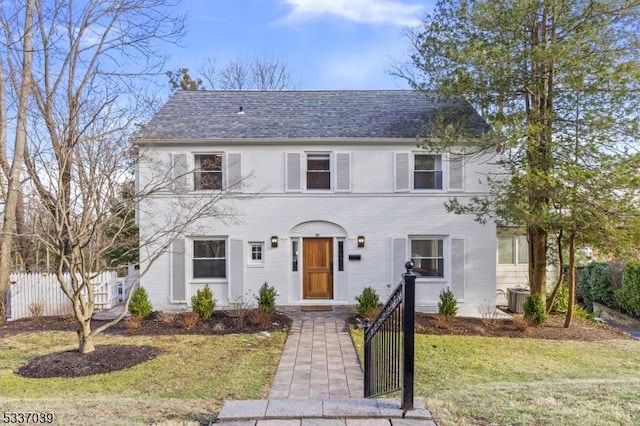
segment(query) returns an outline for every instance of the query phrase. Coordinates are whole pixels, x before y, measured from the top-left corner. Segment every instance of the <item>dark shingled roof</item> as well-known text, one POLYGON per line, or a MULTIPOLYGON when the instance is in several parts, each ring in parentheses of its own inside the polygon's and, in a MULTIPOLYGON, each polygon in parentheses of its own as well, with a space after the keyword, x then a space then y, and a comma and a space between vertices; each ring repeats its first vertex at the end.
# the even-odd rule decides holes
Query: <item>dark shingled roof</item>
POLYGON ((432 94, 410 90, 314 91, 179 91, 175 93, 150 121, 141 129, 136 138, 140 140, 159 140, 277 138, 410 138, 429 135, 429 122, 441 113, 446 114, 447 120, 462 123, 472 136, 488 131, 487 123, 463 99, 443 100, 432 94))

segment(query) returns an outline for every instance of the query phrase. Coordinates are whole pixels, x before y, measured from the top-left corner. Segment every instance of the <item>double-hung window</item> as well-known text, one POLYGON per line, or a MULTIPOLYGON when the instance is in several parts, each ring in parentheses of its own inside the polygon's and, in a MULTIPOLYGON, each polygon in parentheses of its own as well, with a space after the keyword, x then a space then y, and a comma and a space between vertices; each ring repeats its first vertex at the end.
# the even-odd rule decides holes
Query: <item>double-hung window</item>
POLYGON ((411 259, 414 265, 413 270, 418 276, 440 278, 444 278, 444 239, 440 238, 412 238, 410 242, 411 246, 411 259))
POLYGON ((214 239, 204 240, 193 240, 193 278, 226 278, 226 241, 223 239, 214 239))
POLYGON ((198 154, 194 156, 195 167, 194 178, 194 186, 196 190, 221 190, 223 186, 222 157, 222 154, 198 154))
POLYGON ((331 186, 330 153, 309 153, 307 156, 307 183, 306 188, 312 190, 330 190, 331 186))
POLYGON ((498 264, 528 264, 528 241, 526 235, 500 235, 498 238, 498 264))
POLYGON ((440 155, 424 154, 414 154, 414 177, 413 181, 414 185, 414 189, 443 189, 442 178, 442 159, 440 155))

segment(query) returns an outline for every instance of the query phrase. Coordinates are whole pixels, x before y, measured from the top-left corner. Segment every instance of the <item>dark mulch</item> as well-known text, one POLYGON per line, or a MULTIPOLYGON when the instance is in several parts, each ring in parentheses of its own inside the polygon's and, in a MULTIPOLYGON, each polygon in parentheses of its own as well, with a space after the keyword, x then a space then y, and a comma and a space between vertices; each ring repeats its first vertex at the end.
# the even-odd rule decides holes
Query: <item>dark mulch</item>
POLYGON ((54 353, 34 358, 18 369, 17 374, 23 377, 34 378, 67 377, 77 377, 108 373, 125 369, 155 358, 160 351, 156 348, 149 346, 121 345, 97 345, 94 352, 82 356, 78 350, 54 353))
POLYGON ((630 339, 629 334, 617 328, 580 318, 573 318, 569 328, 564 327, 565 315, 550 315, 546 323, 542 326, 530 326, 523 330, 517 328, 515 322, 511 320, 496 320, 492 322, 488 322, 479 318, 467 318, 457 317, 447 321, 434 314, 416 313, 416 331, 421 334, 440 335, 468 335, 515 338, 528 338, 557 340, 597 341, 619 339, 630 339))
MULTIPOLYGON (((155 312, 147 319, 136 322, 136 320, 126 320, 106 330, 105 334, 126 336, 149 335, 178 335, 185 334, 214 335, 252 333, 289 329, 292 321, 285 314, 275 313, 268 321, 260 317, 262 323, 256 324, 246 316, 239 318, 231 316, 232 312, 216 311, 209 320, 198 320, 190 324, 188 313, 170 314, 155 312)), ((60 377, 76 377, 100 374, 126 369, 154 358, 160 351, 156 348, 149 346, 123 345, 100 345, 90 354, 81 355, 77 350, 50 354, 31 359, 27 364, 19 368, 16 373, 24 377, 37 378, 60 377)), ((42 317, 44 318, 15 320, 0 327, 0 338, 23 333, 47 331, 77 331, 77 325, 74 319, 69 317, 42 317)), ((105 323, 101 321, 91 321, 94 329, 105 323)))

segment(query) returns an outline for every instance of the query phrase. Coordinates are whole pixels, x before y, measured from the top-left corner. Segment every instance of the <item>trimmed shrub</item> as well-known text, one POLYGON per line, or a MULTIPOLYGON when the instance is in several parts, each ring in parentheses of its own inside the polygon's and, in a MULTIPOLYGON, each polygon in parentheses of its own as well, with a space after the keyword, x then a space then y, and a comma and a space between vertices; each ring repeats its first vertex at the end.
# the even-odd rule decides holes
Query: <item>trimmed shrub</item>
POLYGON ((259 310, 267 314, 273 314, 276 309, 276 297, 278 293, 273 286, 269 286, 266 281, 259 289, 259 294, 255 297, 257 301, 259 310))
POLYGON ((368 315, 377 310, 380 305, 379 297, 377 293, 372 287, 367 287, 363 289, 361 294, 354 299, 357 301, 356 308, 356 313, 363 317, 368 315))
POLYGON ((197 313, 193 312, 186 312, 180 316, 178 321, 181 327, 189 331, 193 330, 198 324, 201 318, 197 313))
POLYGON ((536 325, 543 325, 546 321, 547 317, 544 302, 540 294, 531 294, 525 301, 523 305, 524 317, 532 323, 536 325))
POLYGON ((604 262, 590 262, 583 270, 578 285, 578 292, 582 298, 585 306, 589 311, 593 312, 593 303, 600 303, 612 307, 616 307, 616 301, 611 283, 611 268, 609 264, 604 262))
POLYGON ((153 309, 148 297, 148 293, 146 291, 144 287, 140 287, 135 290, 129 305, 129 311, 133 314, 138 316, 143 319, 146 319, 151 313, 153 309))
POLYGON ((211 289, 206 285, 203 289, 199 289, 196 294, 191 298, 191 302, 193 311, 201 318, 207 321, 213 314, 215 306, 215 301, 211 289))
POLYGON ((637 260, 629 261, 625 267, 622 282, 622 288, 616 291, 615 295, 621 309, 626 313, 636 316, 640 316, 640 259, 637 260))
POLYGON ((452 291, 448 288, 441 291, 439 297, 440 300, 438 304, 438 314, 442 315, 448 319, 455 317, 457 314, 458 309, 457 305, 457 301, 452 291))

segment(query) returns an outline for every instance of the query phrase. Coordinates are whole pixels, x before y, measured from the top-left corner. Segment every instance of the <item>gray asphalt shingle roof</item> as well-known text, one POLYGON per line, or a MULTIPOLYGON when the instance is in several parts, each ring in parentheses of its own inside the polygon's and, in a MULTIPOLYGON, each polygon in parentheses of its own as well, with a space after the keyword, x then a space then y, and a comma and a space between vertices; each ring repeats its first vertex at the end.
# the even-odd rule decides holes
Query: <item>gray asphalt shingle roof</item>
POLYGON ((472 134, 477 135, 488 131, 486 123, 467 102, 461 99, 446 101, 425 93, 411 90, 344 90, 340 91, 177 91, 148 123, 138 133, 137 138, 143 140, 233 139, 288 138, 412 138, 429 135, 429 121, 434 119, 439 113, 446 113, 449 120, 457 121, 464 120, 466 129, 472 134), (241 107, 244 114, 238 114, 241 107))

